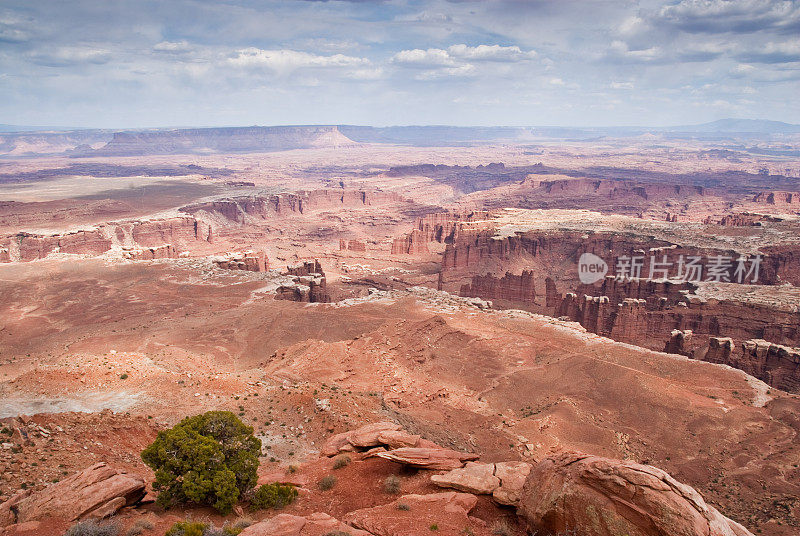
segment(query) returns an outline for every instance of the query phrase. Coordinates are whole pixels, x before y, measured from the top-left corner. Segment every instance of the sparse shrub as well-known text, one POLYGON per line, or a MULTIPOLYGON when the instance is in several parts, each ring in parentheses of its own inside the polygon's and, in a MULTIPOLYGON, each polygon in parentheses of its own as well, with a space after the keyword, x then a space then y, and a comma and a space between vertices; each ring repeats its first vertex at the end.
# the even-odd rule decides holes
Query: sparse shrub
POLYGON ((287 472, 291 474, 296 473, 298 469, 296 465, 289 465, 287 468, 287 472))
POLYGON ((401 482, 400 478, 395 475, 390 475, 385 479, 384 484, 384 491, 388 494, 396 494, 400 492, 401 482))
POLYGON ((295 500, 298 495, 297 489, 292 485, 276 483, 261 485, 255 492, 250 505, 251 510, 270 509, 277 509, 282 508, 295 500))
POLYGON ((492 527, 492 534, 498 536, 512 536, 512 529, 505 520, 500 519, 495 522, 492 527))
POLYGON ((142 460, 155 471, 156 478, 153 487, 158 493, 157 503, 165 508, 177 503, 191 502, 211 505, 221 513, 227 514, 242 495, 255 486, 261 450, 261 441, 253 436, 253 428, 245 425, 233 413, 225 411, 212 411, 204 414, 186 418, 171 429, 160 432, 155 441, 142 452, 142 460))
POLYGON ((165 534, 165 536, 204 536, 204 532, 208 528, 208 524, 200 522, 190 521, 190 520, 177 522, 170 527, 165 534))
POLYGON ((326 491, 331 489, 335 486, 337 482, 337 478, 332 475, 327 475, 318 482, 318 486, 321 491, 326 491))
POLYGON ((130 527, 126 533, 126 536, 139 536, 146 530, 151 530, 155 527, 150 521, 142 519, 138 520, 130 527))
POLYGON ((343 531, 331 531, 326 533, 322 536, 351 536, 351 533, 343 531))
POLYGON ((252 518, 248 517, 238 517, 231 527, 234 529, 243 530, 256 522, 252 518))
POLYGON ((429 527, 431 531, 438 531, 439 529, 439 527, 437 523, 434 523, 429 526, 431 527, 429 527))
POLYGON ((410 510, 410 506, 408 504, 404 503, 399 503, 396 505, 396 509, 402 511, 408 511, 410 510))
POLYGON ((343 468, 347 466, 351 463, 351 458, 345 454, 341 454, 334 458, 333 468, 334 470, 343 468))
POLYGON ((120 532, 120 528, 116 523, 112 522, 101 523, 95 520, 85 520, 77 523, 68 529, 64 536, 118 536, 120 532))
POLYGON ((212 524, 188 520, 177 522, 166 532, 165 536, 235 536, 242 532, 243 528, 229 527, 218 528, 212 524))
POLYGON ((120 375, 120 379, 122 380, 126 380, 129 377, 127 373, 124 373, 120 375))

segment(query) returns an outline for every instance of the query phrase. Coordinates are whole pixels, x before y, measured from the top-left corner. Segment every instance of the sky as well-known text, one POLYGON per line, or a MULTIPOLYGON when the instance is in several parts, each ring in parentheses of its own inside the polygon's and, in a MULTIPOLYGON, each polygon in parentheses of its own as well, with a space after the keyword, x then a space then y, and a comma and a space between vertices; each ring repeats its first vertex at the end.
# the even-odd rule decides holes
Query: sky
POLYGON ((800 122, 800 0, 641 0, 383 0, 260 0, 1 0, 0 5, 0 124, 117 128, 286 124, 584 126, 642 125, 665 126, 700 123, 730 117, 800 122))

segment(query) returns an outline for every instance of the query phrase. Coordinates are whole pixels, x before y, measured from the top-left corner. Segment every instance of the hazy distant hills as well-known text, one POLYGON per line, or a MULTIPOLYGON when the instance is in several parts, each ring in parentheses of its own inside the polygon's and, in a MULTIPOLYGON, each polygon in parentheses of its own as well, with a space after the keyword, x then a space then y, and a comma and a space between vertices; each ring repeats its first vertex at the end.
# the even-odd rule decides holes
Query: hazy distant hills
POLYGON ((713 122, 696 125, 680 126, 667 128, 662 130, 670 131, 693 132, 720 133, 749 133, 782 134, 800 133, 800 125, 787 123, 779 121, 744 119, 722 119, 713 122))
POLYGON ((800 131, 800 125, 776 121, 741 119, 724 119, 704 124, 669 127, 501 127, 411 126, 379 127, 348 125, 271 126, 114 130, 84 129, 57 131, 35 127, 0 125, 0 156, 17 157, 45 155, 90 156, 139 156, 144 155, 261 152, 316 148, 339 148, 365 143, 380 143, 419 146, 470 145, 484 143, 523 143, 552 140, 589 141, 607 138, 730 140, 777 140, 796 139, 800 131))

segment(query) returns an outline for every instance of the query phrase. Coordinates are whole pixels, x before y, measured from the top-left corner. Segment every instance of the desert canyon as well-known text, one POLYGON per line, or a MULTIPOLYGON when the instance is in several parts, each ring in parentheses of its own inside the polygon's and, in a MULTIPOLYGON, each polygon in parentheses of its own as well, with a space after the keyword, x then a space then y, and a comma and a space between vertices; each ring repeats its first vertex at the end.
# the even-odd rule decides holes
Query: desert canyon
POLYGON ((0 528, 3 535, 61 535, 79 518, 109 518, 144 535, 160 535, 186 517, 220 525, 250 516, 241 535, 425 535, 502 534, 792 536, 800 527, 800 135, 660 131, 607 134, 518 129, 434 129, 315 126, 129 131, 91 130, 0 134, 0 528), (282 510, 222 515, 207 507, 186 505, 166 510, 153 503, 153 473, 139 455, 158 433, 192 415, 212 410, 229 410, 254 429, 262 444, 257 483, 293 483, 300 497, 282 510), (582 279, 580 260, 588 252, 602 261, 594 282, 582 279), (335 487, 323 491, 316 484, 327 475, 336 475, 335 487), (698 273, 686 275, 690 259, 698 273))

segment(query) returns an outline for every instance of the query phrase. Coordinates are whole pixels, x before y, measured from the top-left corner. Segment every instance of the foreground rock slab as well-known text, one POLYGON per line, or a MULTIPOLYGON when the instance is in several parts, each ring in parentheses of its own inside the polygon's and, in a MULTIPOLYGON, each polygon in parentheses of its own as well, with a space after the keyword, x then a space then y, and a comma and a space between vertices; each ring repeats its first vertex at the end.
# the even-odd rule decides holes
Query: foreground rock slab
POLYGON ((344 533, 354 536, 373 536, 368 532, 354 528, 325 513, 315 513, 306 517, 296 516, 288 514, 280 514, 268 520, 257 523, 241 531, 240 536, 322 536, 328 534, 337 534, 344 533))
POLYGON ((22 492, 0 505, 0 526, 39 520, 56 517, 71 520, 76 520, 88 517, 108 517, 124 507, 136 503, 145 496, 145 481, 140 477, 119 471, 104 463, 98 463, 36 493, 22 492))
POLYGON ((436 534, 440 536, 462 536, 467 533, 479 536, 488 536, 492 532, 479 520, 469 517, 469 512, 475 507, 477 500, 476 495, 454 492, 439 493, 423 495, 412 494, 403 496, 391 503, 371 508, 360 509, 349 513, 344 517, 344 521, 353 526, 367 531, 376 536, 405 536, 423 534, 436 534))
POLYGON ((450 470, 463 467, 465 462, 475 460, 480 456, 475 454, 465 453, 443 448, 409 447, 404 447, 385 452, 377 452, 372 455, 402 464, 414 467, 437 470, 450 470))
POLYGON ((520 499, 524 483, 531 469, 531 465, 525 462, 512 462, 486 463, 468 462, 465 467, 454 469, 444 474, 431 476, 431 481, 441 487, 451 488, 471 493, 482 494, 491 494, 496 502, 506 505, 517 505, 520 499))
POLYGON ((698 492, 691 487, 677 481, 663 470, 647 465, 575 453, 565 453, 545 459, 533 468, 524 486, 518 512, 527 522, 531 530, 558 532, 579 528, 581 533, 593 536, 617 536, 621 534, 632 536, 753 536, 750 532, 739 524, 727 518, 714 508, 706 504, 698 492))

